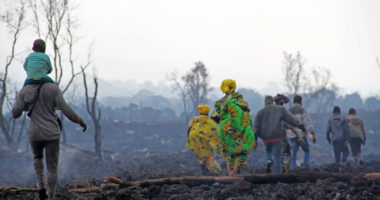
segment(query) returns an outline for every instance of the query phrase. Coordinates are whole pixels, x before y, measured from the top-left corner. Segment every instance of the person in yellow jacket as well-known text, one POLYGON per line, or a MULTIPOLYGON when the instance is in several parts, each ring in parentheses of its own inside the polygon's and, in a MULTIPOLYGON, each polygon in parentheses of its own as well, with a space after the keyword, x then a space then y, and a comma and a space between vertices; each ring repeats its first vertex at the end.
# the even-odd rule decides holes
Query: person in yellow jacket
POLYGON ((219 174, 222 171, 220 166, 214 158, 213 154, 217 149, 218 142, 218 138, 217 127, 215 123, 208 115, 210 110, 208 105, 199 105, 198 108, 200 112, 200 116, 193 117, 189 124, 188 129, 187 135, 188 137, 186 146, 191 150, 192 150, 195 155, 198 159, 201 166, 202 173, 205 175, 209 173, 210 171, 215 174, 219 174))

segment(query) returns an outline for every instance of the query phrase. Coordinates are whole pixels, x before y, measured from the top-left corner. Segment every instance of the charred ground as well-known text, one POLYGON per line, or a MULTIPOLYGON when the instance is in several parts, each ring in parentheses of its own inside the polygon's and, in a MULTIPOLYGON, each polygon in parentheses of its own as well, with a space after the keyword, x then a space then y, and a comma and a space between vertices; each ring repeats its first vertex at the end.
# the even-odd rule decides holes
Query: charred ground
MULTIPOLYGON (((341 169, 333 164, 312 165, 309 169, 298 169, 292 172, 298 178, 280 177, 269 179, 275 181, 260 181, 248 177, 241 181, 235 181, 230 183, 220 182, 188 182, 184 181, 176 183, 162 182, 158 184, 143 184, 138 186, 124 185, 108 185, 103 182, 104 178, 108 176, 116 176, 127 182, 168 177, 195 176, 201 176, 200 168, 197 161, 191 152, 184 150, 173 153, 154 153, 150 152, 129 154, 112 152, 104 152, 104 161, 98 161, 93 153, 79 150, 67 146, 63 146, 61 154, 59 173, 60 184, 57 193, 57 199, 380 199, 380 182, 363 179, 363 174, 370 172, 380 172, 380 161, 368 161, 364 165, 354 166, 350 163, 341 169), (76 192, 72 190, 77 188, 90 189, 86 192, 76 192)), ((2 153, 0 158, 2 174, 0 178, 1 184, 6 187, 0 188, 0 199, 37 199, 38 192, 34 189, 36 181, 33 172, 31 154, 27 153, 2 153)), ((259 155, 263 152, 259 149, 250 154, 249 162, 242 174, 263 174, 264 168, 259 155)), ((224 166, 223 162, 219 157, 218 161, 224 166)))
MULTIPOLYGON (((103 161, 98 161, 93 151, 93 138, 91 126, 86 134, 82 134, 75 124, 67 123, 66 134, 68 145, 61 145, 59 168, 59 185, 57 193, 57 199, 149 199, 374 199, 379 198, 380 184, 375 181, 369 181, 363 178, 364 174, 370 172, 380 172, 380 164, 379 157, 370 155, 371 152, 377 152, 376 140, 372 139, 375 135, 369 135, 369 144, 363 147, 367 162, 361 166, 348 165, 340 169, 333 164, 324 164, 333 162, 332 148, 324 139, 324 135, 318 135, 316 144, 311 144, 311 167, 307 170, 297 170, 292 173, 310 177, 306 180, 289 182, 289 178, 270 182, 265 181, 261 182, 247 178, 243 180, 230 183, 218 182, 202 182, 192 183, 182 182, 166 184, 148 184, 131 187, 127 185, 111 186, 104 184, 104 179, 108 176, 116 176, 127 182, 170 177, 202 176, 198 162, 192 153, 186 149, 186 124, 180 122, 160 123, 133 123, 126 121, 119 121, 105 120, 102 125, 105 130, 104 136, 103 161), (90 189, 86 192, 74 192, 73 189, 90 189), (370 152, 368 147, 372 147, 370 152)), ((31 150, 25 149, 21 152, 12 153, 0 150, 0 199, 37 199, 36 180, 33 169, 31 150)), ((242 174, 264 174, 264 145, 260 140, 258 148, 249 154, 247 166, 243 169, 242 174)), ((224 160, 217 156, 218 161, 226 172, 224 160)), ((302 160, 302 151, 298 156, 302 160)))

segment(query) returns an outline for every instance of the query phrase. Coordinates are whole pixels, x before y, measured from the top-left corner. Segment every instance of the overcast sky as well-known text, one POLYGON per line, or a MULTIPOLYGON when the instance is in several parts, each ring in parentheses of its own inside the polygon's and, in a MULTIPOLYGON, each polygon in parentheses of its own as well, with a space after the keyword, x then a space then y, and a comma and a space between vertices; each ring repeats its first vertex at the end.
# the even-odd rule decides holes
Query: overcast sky
MULTIPOLYGON (((374 0, 275 0, 233 0, 112 0, 104 1, 80 0, 80 13, 82 28, 88 38, 95 40, 94 62, 99 77, 108 80, 117 80, 134 79, 140 82, 149 80, 155 83, 165 79, 165 74, 177 70, 183 74, 198 61, 202 61, 209 70, 212 85, 218 87, 221 81, 226 78, 236 79, 238 87, 249 87, 266 92, 275 92, 282 83, 283 52, 294 53, 300 51, 306 60, 306 69, 318 66, 329 69, 332 74, 332 81, 342 88, 344 93, 356 91, 365 96, 376 94, 380 94, 380 69, 376 65, 376 56, 380 56, 380 1, 374 0)), ((0 29, 0 44, 4 37, 4 29, 0 29)), ((1 44, 0 56, 4 59, 4 48, 1 44)), ((19 76, 16 72, 12 72, 12 76, 19 76)))

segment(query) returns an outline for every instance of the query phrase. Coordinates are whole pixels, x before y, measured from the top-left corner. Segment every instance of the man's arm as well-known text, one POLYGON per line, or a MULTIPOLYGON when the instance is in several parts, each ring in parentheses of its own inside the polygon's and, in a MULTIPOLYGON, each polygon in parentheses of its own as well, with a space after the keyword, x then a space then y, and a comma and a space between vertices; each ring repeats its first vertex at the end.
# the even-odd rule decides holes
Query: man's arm
POLYGON ((329 135, 331 131, 330 120, 328 120, 328 125, 326 131, 326 138, 329 144, 331 144, 331 140, 329 135))
POLYGON ((291 125, 299 128, 303 131, 305 131, 305 127, 303 123, 295 118, 287 109, 283 108, 281 109, 282 111, 282 120, 291 125))
POLYGON ((23 111, 25 107, 25 103, 22 97, 22 95, 23 94, 19 93, 16 98, 16 100, 13 106, 12 107, 12 115, 14 119, 15 117, 15 119, 21 116, 23 111))
POLYGON ((312 142, 315 143, 316 143, 316 135, 314 131, 311 131, 312 137, 312 142))
POLYGON ((58 87, 56 97, 56 105, 65 115, 69 120, 75 123, 77 123, 81 126, 83 127, 83 132, 85 131, 87 126, 83 119, 67 104, 63 97, 61 90, 58 87))
POLYGON ((255 139, 257 142, 257 138, 260 137, 261 137, 260 128, 261 130, 261 112, 259 112, 256 117, 254 121, 253 129, 255 134, 255 139))
POLYGON ((299 141, 299 142, 303 143, 304 141, 304 139, 302 138, 294 127, 290 128, 290 129, 297 137, 299 141))
POLYGON ((364 124, 361 118, 361 127, 363 134, 363 139, 362 143, 364 146, 366 139, 366 134, 364 124))
POLYGON ((350 135, 348 124, 346 120, 347 119, 344 119, 343 124, 343 128, 344 136, 343 134, 345 141, 349 141, 350 135))
POLYGON ((283 123, 285 129, 288 130, 289 130, 296 135, 296 136, 301 143, 305 142, 304 141, 303 139, 296 129, 296 128, 293 127, 286 123, 283 123))

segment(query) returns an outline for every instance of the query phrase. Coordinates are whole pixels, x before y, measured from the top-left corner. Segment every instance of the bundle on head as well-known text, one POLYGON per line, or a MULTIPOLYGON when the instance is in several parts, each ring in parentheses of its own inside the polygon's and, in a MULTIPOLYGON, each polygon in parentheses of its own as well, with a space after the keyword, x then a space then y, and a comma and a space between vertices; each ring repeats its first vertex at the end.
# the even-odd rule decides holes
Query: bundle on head
POLYGON ((285 104, 289 102, 289 98, 284 95, 280 94, 277 94, 274 98, 275 104, 277 105, 281 105, 285 104))

